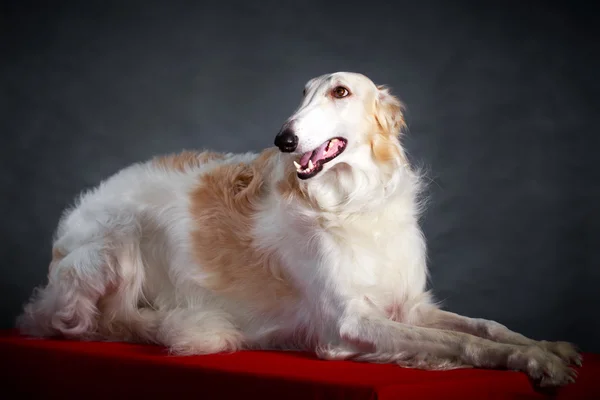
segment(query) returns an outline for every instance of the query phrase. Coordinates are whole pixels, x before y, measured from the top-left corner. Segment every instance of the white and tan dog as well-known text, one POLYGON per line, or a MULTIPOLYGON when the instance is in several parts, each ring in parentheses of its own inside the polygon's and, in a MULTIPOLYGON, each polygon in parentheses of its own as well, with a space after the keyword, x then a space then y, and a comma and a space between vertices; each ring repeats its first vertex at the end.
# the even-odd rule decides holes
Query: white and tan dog
POLYGON ((84 340, 144 341, 164 345, 177 354, 201 354, 249 349, 290 349, 315 351, 322 358, 385 362, 425 369, 447 369, 464 367, 505 368, 523 371, 542 385, 557 386, 573 381, 575 373, 569 364, 581 364, 581 357, 570 343, 531 340, 493 321, 463 317, 440 309, 426 290, 426 245, 418 223, 420 179, 408 164, 399 136, 404 124, 401 104, 385 87, 377 86, 364 75, 340 72, 315 78, 307 83, 300 108, 289 118, 276 138, 274 147, 257 154, 224 154, 209 152, 190 152, 160 157, 122 170, 80 198, 76 206, 66 212, 57 228, 47 286, 37 289, 17 324, 23 333, 39 337, 60 336, 84 340))

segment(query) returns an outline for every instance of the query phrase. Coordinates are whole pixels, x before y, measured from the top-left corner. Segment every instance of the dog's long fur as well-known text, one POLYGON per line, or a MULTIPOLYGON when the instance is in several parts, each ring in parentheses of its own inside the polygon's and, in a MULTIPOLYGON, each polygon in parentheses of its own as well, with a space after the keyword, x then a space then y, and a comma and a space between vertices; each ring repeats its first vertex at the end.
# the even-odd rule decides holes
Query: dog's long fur
POLYGON ((464 367, 507 368, 521 370, 544 385, 562 385, 573 380, 575 374, 568 364, 580 364, 581 358, 571 343, 533 341, 495 322, 464 317, 439 309, 427 289, 426 245, 418 223, 419 212, 420 177, 408 163, 400 138, 404 122, 401 103, 386 87, 377 86, 362 74, 336 73, 309 80, 301 105, 285 124, 293 127, 299 143, 292 154, 271 147, 259 154, 226 154, 207 152, 186 152, 161 157, 125 168, 82 197, 61 219, 56 234, 47 285, 37 289, 17 323, 25 334, 42 337, 60 336, 84 340, 142 341, 168 346, 175 354, 201 354, 249 349, 291 349, 315 351, 322 358, 385 362, 427 369, 447 369, 464 367), (336 135, 347 139, 347 148, 311 179, 299 179, 293 161, 336 135), (346 87, 348 94, 341 98, 331 95, 335 87, 346 87))

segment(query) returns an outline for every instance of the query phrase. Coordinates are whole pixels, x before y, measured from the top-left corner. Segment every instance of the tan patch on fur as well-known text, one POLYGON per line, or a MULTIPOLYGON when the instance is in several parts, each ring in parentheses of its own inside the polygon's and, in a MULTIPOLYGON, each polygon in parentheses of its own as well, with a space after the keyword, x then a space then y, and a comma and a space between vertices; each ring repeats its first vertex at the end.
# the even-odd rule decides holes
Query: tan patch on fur
POLYGON ((154 163, 159 166, 167 169, 176 170, 182 172, 194 168, 196 168, 210 161, 217 160, 221 160, 225 158, 225 154, 208 151, 200 152, 190 151, 182 151, 182 152, 158 157, 153 160, 154 163))
POLYGON ((370 138, 372 151, 374 159, 381 163, 389 163, 395 160, 400 160, 402 163, 406 163, 406 159, 399 142, 398 138, 401 132, 406 126, 403 114, 403 106, 399 99, 390 94, 389 90, 384 86, 377 86, 380 92, 379 97, 376 102, 375 108, 373 113, 376 126, 370 138))
MULTIPOLYGON (((309 199, 304 187, 298 177, 295 169, 293 165, 293 160, 290 156, 289 160, 284 161, 285 165, 284 166, 285 170, 283 179, 276 184, 277 191, 285 200, 294 200, 308 202, 309 199)), ((296 161, 300 161, 297 158, 296 161)))
POLYGON ((62 249, 55 247, 53 247, 52 250, 52 261, 59 261, 63 258, 64 258, 66 254, 64 253, 62 249))
POLYGON ((52 271, 56 264, 58 264, 66 255, 66 253, 61 249, 53 246, 52 251, 52 259, 49 266, 49 271, 52 271))
POLYGON ((377 87, 380 92, 380 97, 375 114, 378 123, 382 130, 397 135, 401 133, 399 132, 407 126, 403 114, 404 106, 398 98, 391 94, 390 90, 386 87, 381 85, 377 87))
POLYGON ((277 149, 269 149, 262 152, 253 162, 218 166, 203 176, 199 185, 191 194, 191 211, 197 228, 192 234, 195 258, 208 277, 207 282, 209 288, 218 292, 225 292, 230 296, 264 310, 275 308, 280 302, 297 296, 296 289, 284 275, 278 260, 272 253, 259 250, 255 247, 255 240, 252 234, 254 214, 258 211, 261 201, 270 194, 268 177, 273 167, 272 161, 276 155, 277 149))
POLYGON ((387 163, 400 158, 401 154, 400 150, 397 145, 392 138, 385 135, 378 133, 374 133, 376 134, 372 134, 371 141, 371 145, 373 156, 376 161, 383 163, 387 163))

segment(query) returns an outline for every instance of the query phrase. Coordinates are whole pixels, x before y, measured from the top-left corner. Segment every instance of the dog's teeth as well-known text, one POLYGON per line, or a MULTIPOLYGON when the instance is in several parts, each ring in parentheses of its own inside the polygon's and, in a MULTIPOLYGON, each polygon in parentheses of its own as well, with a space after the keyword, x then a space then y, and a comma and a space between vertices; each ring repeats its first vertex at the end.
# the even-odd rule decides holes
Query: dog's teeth
POLYGON ((301 170, 302 168, 302 167, 298 162, 294 161, 293 160, 294 166, 295 166, 297 170, 301 170))
POLYGON ((313 169, 314 167, 314 163, 313 165, 312 160, 309 160, 309 161, 308 165, 309 169, 313 169))

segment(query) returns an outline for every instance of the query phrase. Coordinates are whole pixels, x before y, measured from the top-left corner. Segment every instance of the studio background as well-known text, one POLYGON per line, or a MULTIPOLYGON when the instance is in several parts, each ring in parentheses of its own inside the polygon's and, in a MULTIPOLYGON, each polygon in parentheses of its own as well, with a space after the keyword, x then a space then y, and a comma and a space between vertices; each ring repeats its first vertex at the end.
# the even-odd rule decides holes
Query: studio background
POLYGON ((61 213, 82 189, 90 188, 128 164, 186 148, 209 148, 220 151, 258 151, 271 145, 281 125, 299 103, 304 83, 313 76, 341 70, 365 73, 378 84, 388 84, 407 106, 408 133, 403 140, 413 161, 429 170, 429 206, 422 223, 428 241, 432 288, 448 310, 470 316, 494 319, 532 338, 574 341, 586 351, 600 352, 600 259, 598 250, 600 222, 598 102, 598 30, 593 26, 596 12, 591 3, 534 1, 473 2, 461 1, 332 2, 263 0, 240 2, 165 1, 5 2, 1 6, 0 141, 0 209, 3 217, 0 226, 0 328, 9 328, 35 285, 45 282, 54 230, 61 213))

